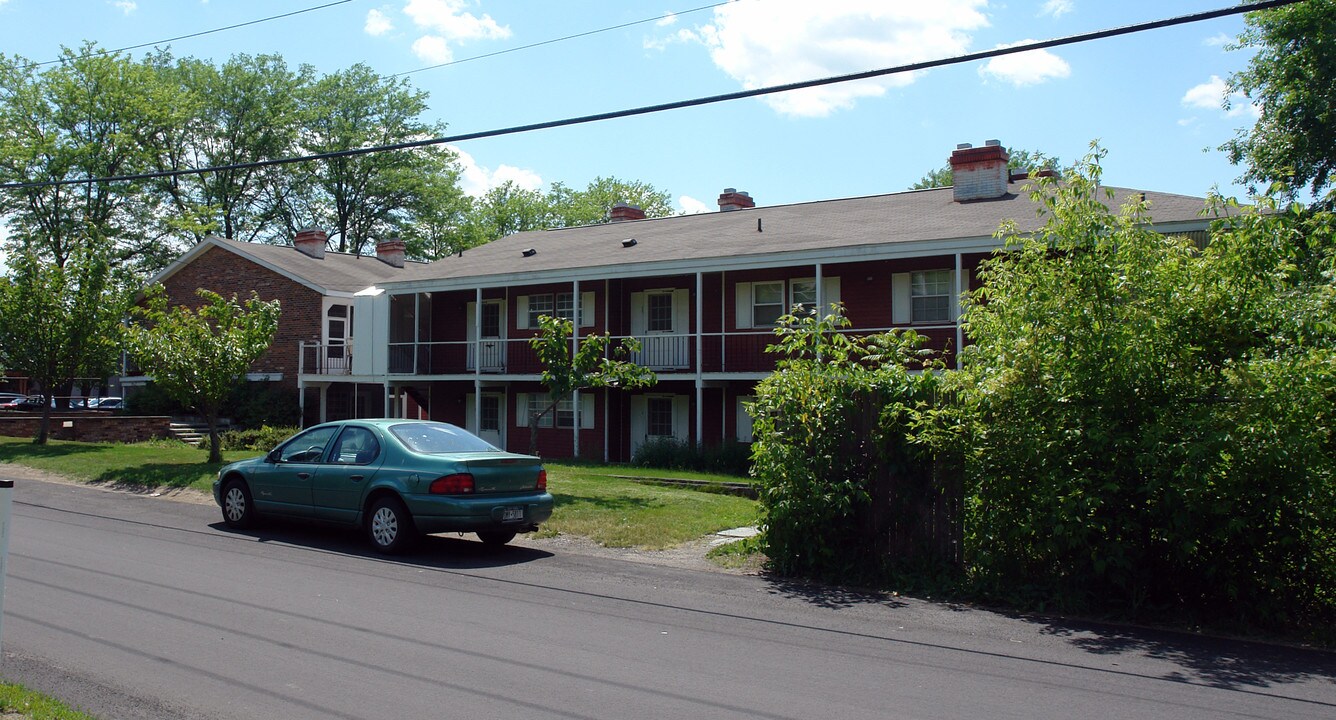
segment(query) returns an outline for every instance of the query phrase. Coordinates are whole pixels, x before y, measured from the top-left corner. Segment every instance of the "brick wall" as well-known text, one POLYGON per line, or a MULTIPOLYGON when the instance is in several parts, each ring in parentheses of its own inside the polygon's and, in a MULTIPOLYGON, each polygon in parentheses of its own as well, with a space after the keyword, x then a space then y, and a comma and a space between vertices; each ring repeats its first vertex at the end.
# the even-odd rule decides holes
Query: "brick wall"
MULTIPOLYGON (((170 418, 166 416, 127 416, 82 414, 53 414, 50 421, 49 430, 51 439, 93 442, 137 442, 170 436, 170 418)), ((15 437, 36 437, 40 423, 40 415, 0 417, 0 436, 15 437)))
POLYGON ((319 341, 321 337, 322 297, 319 293, 271 270, 223 249, 213 247, 164 281, 170 303, 199 307, 200 301, 196 289, 204 288, 230 298, 234 293, 241 300, 249 299, 252 289, 263 300, 280 300, 281 314, 275 338, 269 350, 251 366, 253 372, 282 373, 282 385, 296 389, 297 383, 299 342, 304 341, 319 341))

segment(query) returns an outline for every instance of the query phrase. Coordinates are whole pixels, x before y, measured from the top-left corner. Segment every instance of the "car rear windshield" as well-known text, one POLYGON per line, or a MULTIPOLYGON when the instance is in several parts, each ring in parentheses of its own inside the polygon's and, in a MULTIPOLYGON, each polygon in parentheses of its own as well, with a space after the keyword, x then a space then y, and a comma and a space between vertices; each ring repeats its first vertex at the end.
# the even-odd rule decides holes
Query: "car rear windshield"
POLYGON ((426 454, 449 453, 496 452, 497 448, 467 431, 449 424, 407 423, 391 426, 390 431, 412 451, 426 454))

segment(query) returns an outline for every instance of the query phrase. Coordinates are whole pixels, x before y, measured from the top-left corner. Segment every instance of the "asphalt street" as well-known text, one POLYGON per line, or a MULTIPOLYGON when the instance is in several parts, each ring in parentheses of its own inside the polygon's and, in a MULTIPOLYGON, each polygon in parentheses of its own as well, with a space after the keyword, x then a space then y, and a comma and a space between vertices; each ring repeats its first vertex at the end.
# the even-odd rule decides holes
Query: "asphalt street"
POLYGON ((0 640, 0 676, 61 698, 101 718, 768 718, 1336 718, 1336 657, 1328 653, 1188 635, 1000 614, 984 610, 737 575, 666 567, 536 545, 489 551, 471 537, 433 536, 413 555, 396 560, 373 556, 356 533, 313 527, 267 527, 241 533, 225 529, 216 508, 79 486, 20 479, 16 484, 0 640))

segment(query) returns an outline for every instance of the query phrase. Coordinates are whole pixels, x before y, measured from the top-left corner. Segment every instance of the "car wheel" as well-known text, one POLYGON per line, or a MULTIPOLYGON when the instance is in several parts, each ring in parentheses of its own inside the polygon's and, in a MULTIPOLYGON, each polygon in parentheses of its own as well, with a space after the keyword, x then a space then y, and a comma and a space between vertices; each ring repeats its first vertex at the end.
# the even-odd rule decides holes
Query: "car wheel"
POLYGON ((516 536, 516 532, 512 531, 478 531, 477 534, 480 540, 486 545, 496 547, 502 546, 508 543, 516 536))
POLYGON ((416 538, 416 532, 410 513, 399 499, 389 496, 383 496, 373 503, 367 516, 366 529, 369 540, 375 550, 387 554, 402 553, 410 547, 416 538))
POLYGON ((240 480, 234 479, 227 482, 222 489, 222 511, 224 522, 228 527, 236 529, 243 529, 252 525, 256 516, 251 494, 246 484, 240 480))

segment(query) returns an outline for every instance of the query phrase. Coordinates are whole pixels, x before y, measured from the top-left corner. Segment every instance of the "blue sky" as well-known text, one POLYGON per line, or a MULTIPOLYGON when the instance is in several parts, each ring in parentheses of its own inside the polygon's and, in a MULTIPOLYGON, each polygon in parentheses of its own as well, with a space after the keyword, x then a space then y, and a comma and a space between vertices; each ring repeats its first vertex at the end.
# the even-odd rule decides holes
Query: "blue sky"
MULTIPOLYGON (((1216 187, 1226 195, 1242 195, 1234 180, 1240 173, 1215 147, 1255 120, 1251 106, 1238 102, 1230 114, 1221 109, 1223 78, 1247 65, 1248 53, 1225 47, 1244 27, 1237 16, 1209 22, 878 80, 460 144, 468 191, 476 193, 507 179, 538 189, 556 180, 580 188, 599 175, 642 180, 668 192, 683 212, 711 210, 725 186, 750 192, 760 206, 901 191, 945 161, 957 143, 998 139, 1008 147, 1042 151, 1071 163, 1096 139, 1110 152, 1105 164, 1107 184, 1199 195, 1216 187)), ((414 85, 430 93, 430 119, 448 122, 450 134, 488 130, 873 69, 1225 7, 1231 0, 1108 1, 1084 0, 832 0, 817 3, 788 0, 742 0, 691 13, 711 0, 604 1, 600 0, 353 0, 307 13, 169 44, 174 54, 222 61, 234 53, 282 53, 290 64, 308 63, 327 73, 361 62, 386 75, 461 61, 408 75, 414 85), (470 58, 661 16, 668 18, 479 59, 470 58)), ((0 52, 45 62, 88 39, 107 49, 131 46, 309 8, 331 0, 0 0, 0 52)))

